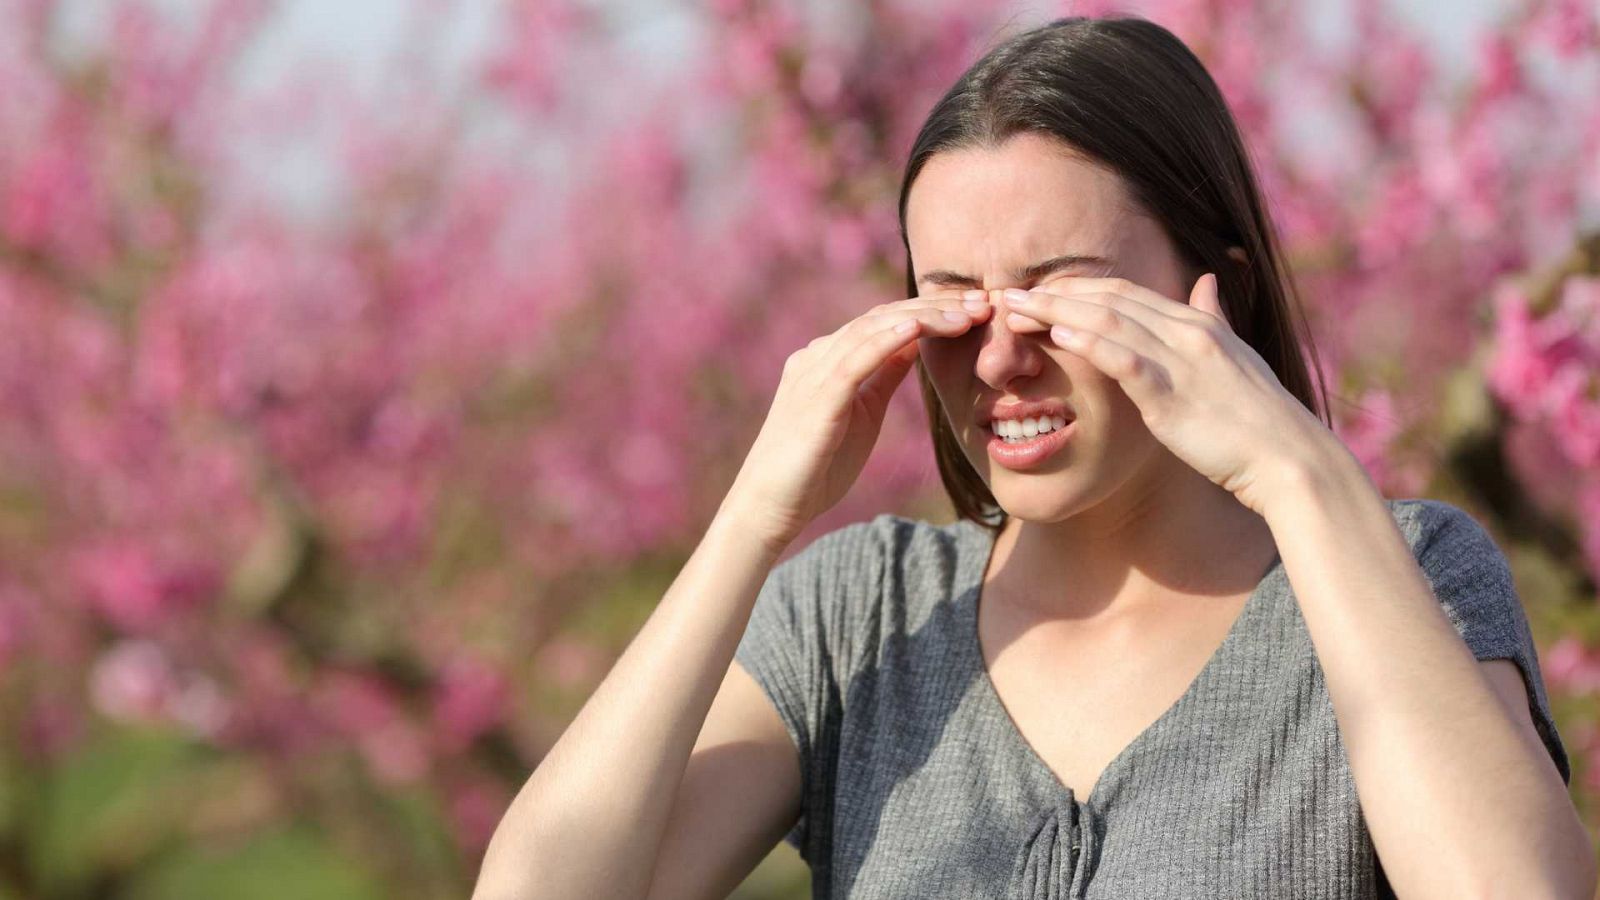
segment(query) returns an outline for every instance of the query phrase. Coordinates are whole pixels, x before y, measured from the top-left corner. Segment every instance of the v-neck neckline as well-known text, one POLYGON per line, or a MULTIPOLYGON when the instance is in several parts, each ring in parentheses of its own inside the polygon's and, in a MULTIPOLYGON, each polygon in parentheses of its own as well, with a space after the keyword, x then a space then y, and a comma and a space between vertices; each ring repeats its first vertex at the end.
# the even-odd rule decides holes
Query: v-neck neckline
POLYGON ((1267 583, 1283 563, 1277 550, 1219 645, 1177 700, 1119 750, 1102 769, 1086 797, 1080 798, 1066 785, 1025 737, 999 695, 985 662, 978 626, 978 611, 985 585, 984 580, 999 533, 966 519, 958 519, 956 524, 976 532, 979 551, 965 557, 965 582, 956 596, 964 599, 958 604, 960 641, 979 687, 980 701, 993 714, 1006 743, 1025 759, 1027 768, 1053 786, 1063 804, 1088 808, 1111 777, 1160 732, 1174 726, 1225 660, 1237 652, 1237 646, 1261 614, 1267 583))

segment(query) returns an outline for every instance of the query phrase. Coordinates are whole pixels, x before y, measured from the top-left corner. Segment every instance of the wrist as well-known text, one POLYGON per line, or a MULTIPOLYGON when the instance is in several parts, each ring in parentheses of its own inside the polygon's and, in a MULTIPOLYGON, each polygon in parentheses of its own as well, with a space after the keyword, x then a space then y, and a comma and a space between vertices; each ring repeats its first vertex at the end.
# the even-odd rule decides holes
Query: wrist
POLYGON ((781 556, 796 536, 790 529, 772 521, 772 517, 763 511, 761 503, 748 502, 741 496, 731 491, 716 512, 707 532, 734 542, 751 544, 770 556, 774 560, 781 556))
POLYGON ((1270 522, 1282 510, 1303 508, 1306 503, 1365 490, 1381 495, 1364 466, 1349 448, 1330 433, 1329 438, 1303 452, 1282 457, 1275 468, 1275 479, 1262 515, 1270 522))

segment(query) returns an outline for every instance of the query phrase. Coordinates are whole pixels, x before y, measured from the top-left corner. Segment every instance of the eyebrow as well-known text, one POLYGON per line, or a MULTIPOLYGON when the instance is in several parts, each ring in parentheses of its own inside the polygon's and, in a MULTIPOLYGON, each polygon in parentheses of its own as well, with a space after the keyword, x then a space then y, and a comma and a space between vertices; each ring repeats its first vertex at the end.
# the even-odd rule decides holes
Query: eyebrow
MULTIPOLYGON (((1066 254, 1057 256, 1012 272, 1015 281, 1033 282, 1062 269, 1077 265, 1112 265, 1112 260, 1103 256, 1066 254)), ((981 279, 974 276, 961 274, 948 270, 934 270, 924 274, 917 283, 946 284, 981 284, 981 279)))

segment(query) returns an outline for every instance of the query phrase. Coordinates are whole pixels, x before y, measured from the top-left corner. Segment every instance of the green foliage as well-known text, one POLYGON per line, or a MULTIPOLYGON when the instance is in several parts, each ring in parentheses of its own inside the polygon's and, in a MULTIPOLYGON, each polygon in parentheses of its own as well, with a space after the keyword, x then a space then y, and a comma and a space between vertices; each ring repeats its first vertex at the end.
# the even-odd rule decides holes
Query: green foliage
MULTIPOLYGON (((9 748, 0 755, 0 899, 113 897, 125 900, 184 898, 288 898, 356 900, 397 896, 380 881, 381 861, 369 862, 344 854, 324 831, 299 818, 276 817, 257 830, 251 808, 260 799, 251 793, 263 774, 245 760, 215 751, 169 728, 104 726, 53 763, 25 770, 9 748), (212 822, 220 810, 231 824, 212 822)), ((433 894, 417 883, 411 896, 449 896, 438 889, 462 880, 450 831, 431 791, 411 790, 371 791, 363 809, 350 811, 353 816, 382 816, 390 833, 404 835, 393 846, 410 856, 401 870, 420 868, 433 874, 433 894)))
POLYGON ((171 900, 175 898, 211 898, 215 900, 360 900, 387 896, 359 868, 329 849, 324 838, 308 826, 290 826, 261 834, 237 846, 205 847, 192 843, 152 868, 120 896, 126 900, 171 900))
POLYGON ((112 729, 86 742, 45 770, 37 782, 8 785, 17 817, 12 822, 27 828, 21 838, 27 847, 27 870, 44 896, 79 896, 95 889, 94 877, 109 878, 134 869, 175 837, 187 807, 180 802, 186 781, 210 754, 172 731, 152 729, 112 729))

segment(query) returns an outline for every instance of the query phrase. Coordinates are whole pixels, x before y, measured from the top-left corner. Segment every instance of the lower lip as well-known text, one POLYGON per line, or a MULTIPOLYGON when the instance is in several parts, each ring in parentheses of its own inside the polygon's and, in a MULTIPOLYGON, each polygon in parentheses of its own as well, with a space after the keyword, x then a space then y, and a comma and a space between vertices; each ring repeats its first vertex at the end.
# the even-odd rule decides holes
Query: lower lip
POLYGON ((1075 418, 1064 427, 1023 442, 1009 443, 999 435, 992 435, 986 447, 991 460, 1009 469, 1020 471, 1036 467, 1067 443, 1076 432, 1076 422, 1075 418))

